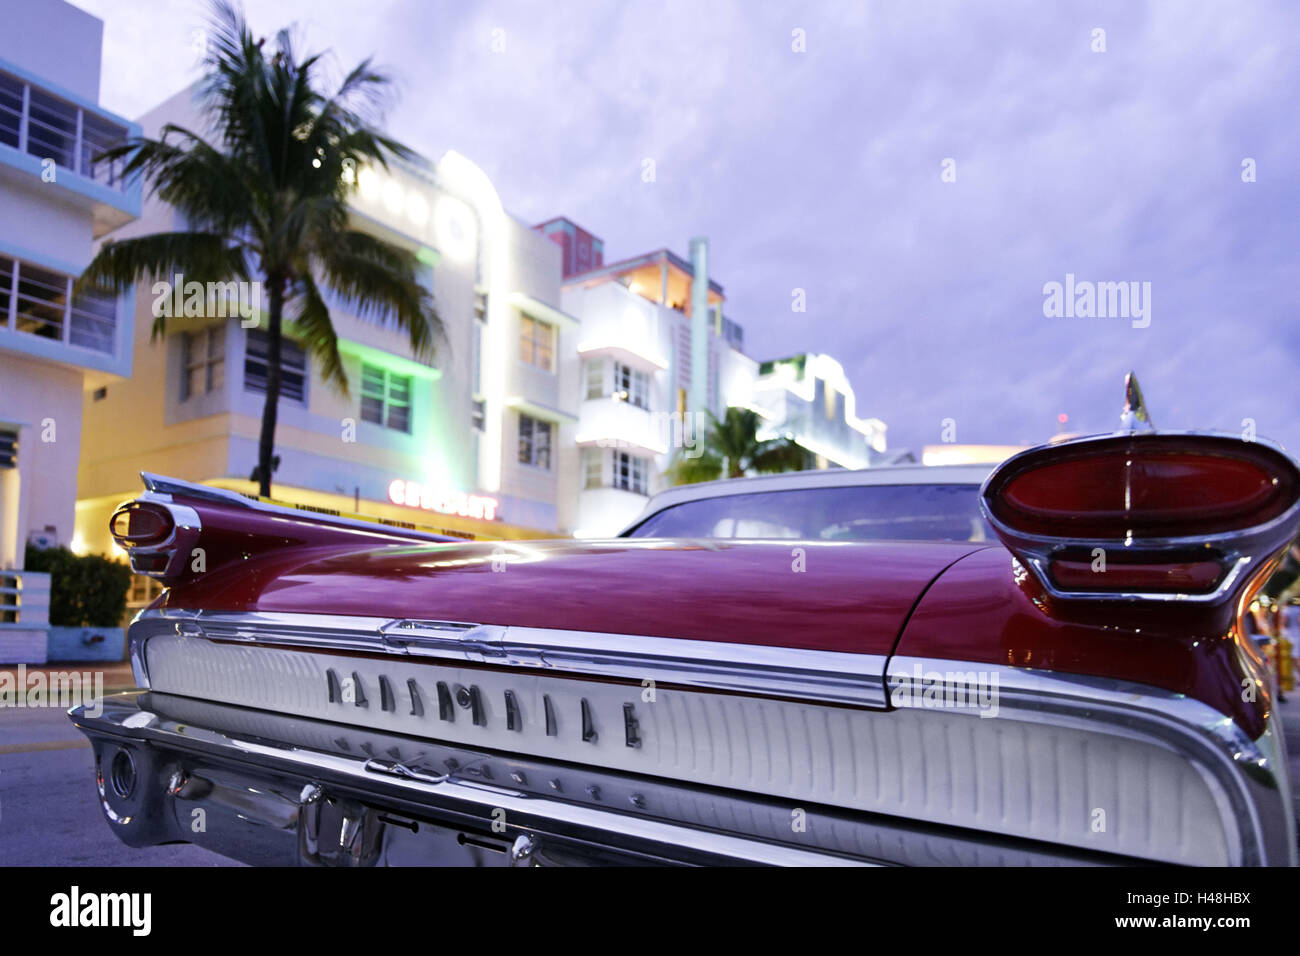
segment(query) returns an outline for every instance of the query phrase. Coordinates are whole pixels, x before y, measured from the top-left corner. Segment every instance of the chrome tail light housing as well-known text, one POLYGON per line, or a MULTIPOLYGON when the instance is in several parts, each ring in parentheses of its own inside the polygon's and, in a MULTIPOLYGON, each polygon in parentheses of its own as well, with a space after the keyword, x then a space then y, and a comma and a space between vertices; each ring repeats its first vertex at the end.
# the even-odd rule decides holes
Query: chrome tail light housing
POLYGON ((123 504, 110 517, 109 525, 110 533, 119 547, 126 551, 132 570, 136 573, 160 579, 179 577, 192 550, 202 531, 200 518, 193 508, 173 502, 168 495, 148 493, 140 498, 123 504))
POLYGON ((981 508, 1001 540, 1054 598, 1073 599, 1217 602, 1226 600, 1250 581, 1258 579, 1300 530, 1300 469, 1290 457, 1269 443, 1209 434, 1134 432, 1084 438, 1031 449, 1009 458, 988 477, 981 491, 981 508))

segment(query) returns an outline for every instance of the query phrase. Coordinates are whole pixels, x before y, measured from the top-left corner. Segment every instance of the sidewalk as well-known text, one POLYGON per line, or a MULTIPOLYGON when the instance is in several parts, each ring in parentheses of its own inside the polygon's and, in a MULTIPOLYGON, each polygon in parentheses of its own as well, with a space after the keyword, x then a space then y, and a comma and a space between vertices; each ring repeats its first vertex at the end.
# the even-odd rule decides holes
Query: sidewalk
MULTIPOLYGON (((48 687, 51 676, 64 675, 74 672, 83 675, 91 675, 90 680, 94 681, 102 679, 104 694, 132 689, 136 686, 130 663, 124 661, 109 663, 70 662, 63 664, 27 665, 24 670, 29 687, 34 680, 33 675, 39 673, 45 676, 44 684, 48 687)), ((0 667, 0 685, 21 690, 18 667, 14 666, 0 667)))

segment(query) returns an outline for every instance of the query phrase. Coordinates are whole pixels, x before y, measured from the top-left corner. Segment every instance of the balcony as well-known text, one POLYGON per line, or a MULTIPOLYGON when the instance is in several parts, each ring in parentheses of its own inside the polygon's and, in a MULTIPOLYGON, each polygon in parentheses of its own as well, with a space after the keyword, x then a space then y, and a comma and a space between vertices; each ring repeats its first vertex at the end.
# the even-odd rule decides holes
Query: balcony
POLYGON ((42 267, 29 262, 0 255, 0 345, 59 361, 114 371, 118 366, 117 320, 122 302, 113 292, 93 290, 73 296, 74 277, 66 273, 42 267))
POLYGON ((654 413, 613 396, 585 400, 580 409, 579 423, 575 440, 579 447, 615 448, 646 456, 665 455, 668 450, 672 423, 669 414, 654 413))
POLYGON ((141 191, 138 179, 123 177, 123 161, 95 163, 100 154, 139 133, 140 128, 71 94, 47 86, 6 61, 0 60, 0 170, 21 184, 30 185, 32 177, 48 182, 45 163, 52 161, 56 170, 53 184, 64 187, 65 196, 93 213, 93 234, 96 239, 140 216, 141 191))

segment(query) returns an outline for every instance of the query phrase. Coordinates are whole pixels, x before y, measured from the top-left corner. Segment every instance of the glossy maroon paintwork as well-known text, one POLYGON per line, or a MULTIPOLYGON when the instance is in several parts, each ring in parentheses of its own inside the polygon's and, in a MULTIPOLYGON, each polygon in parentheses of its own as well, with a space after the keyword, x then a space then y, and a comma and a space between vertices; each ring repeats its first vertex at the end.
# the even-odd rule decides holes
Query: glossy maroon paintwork
POLYGON ((1010 553, 999 547, 974 553, 957 562, 929 589, 911 617, 897 648, 898 655, 1004 665, 1119 679, 1166 689, 1201 700, 1233 719, 1253 738, 1258 737, 1271 704, 1266 686, 1258 688, 1258 703, 1243 702, 1243 680, 1253 681, 1262 671, 1262 664, 1251 640, 1239 634, 1235 602, 1211 606, 1157 602, 1049 601, 1034 578, 1016 566, 1010 553))
POLYGON ((211 572, 167 592, 166 606, 237 611, 310 612, 540 627, 888 655, 919 595, 944 568, 978 546, 957 544, 666 541, 619 539, 610 541, 470 542, 357 550, 337 547, 281 549, 211 572))
POLYGON ((1013 573, 1013 556, 1002 547, 973 544, 612 540, 417 543, 399 538, 400 529, 352 530, 313 523, 309 516, 278 517, 206 501, 187 501, 200 514, 209 570, 172 583, 157 606, 224 611, 294 612, 471 622, 990 663, 1130 681, 1189 695, 1210 704, 1257 737, 1271 703, 1264 688, 1256 705, 1242 702, 1242 681, 1263 673, 1252 642, 1238 635, 1236 604, 1190 605, 1155 602, 1072 601, 1052 603, 1031 575, 1013 573))

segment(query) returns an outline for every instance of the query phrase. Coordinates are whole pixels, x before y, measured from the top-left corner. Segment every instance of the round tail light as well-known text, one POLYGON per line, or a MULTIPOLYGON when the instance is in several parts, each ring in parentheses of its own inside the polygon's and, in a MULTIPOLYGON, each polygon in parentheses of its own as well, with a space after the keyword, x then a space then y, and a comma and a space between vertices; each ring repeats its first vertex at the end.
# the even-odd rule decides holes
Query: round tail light
POLYGON ((119 508, 110 519, 110 532, 117 543, 126 548, 147 546, 161 544, 169 538, 174 528, 174 521, 169 511, 164 507, 147 503, 132 502, 119 508))

